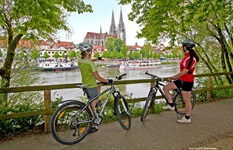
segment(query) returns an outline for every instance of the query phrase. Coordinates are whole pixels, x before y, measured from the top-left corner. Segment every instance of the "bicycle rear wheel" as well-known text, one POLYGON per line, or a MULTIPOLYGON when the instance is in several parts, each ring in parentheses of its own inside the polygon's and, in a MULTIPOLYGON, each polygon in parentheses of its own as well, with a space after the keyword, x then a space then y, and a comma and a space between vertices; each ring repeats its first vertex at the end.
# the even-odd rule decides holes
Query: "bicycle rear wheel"
POLYGON ((124 97, 120 95, 115 98, 114 106, 114 110, 118 118, 118 120, 121 126, 124 130, 129 130, 131 126, 131 116, 128 104, 124 97))
MULTIPOLYGON (((178 114, 185 115, 186 113, 186 108, 185 103, 182 96, 181 92, 178 92, 174 97, 175 110, 178 114)), ((194 92, 195 91, 191 91, 191 95, 190 99, 192 107, 192 109, 193 109, 196 103, 196 96, 194 92)))
POLYGON ((147 99, 144 106, 141 116, 141 120, 140 118, 141 122, 143 122, 149 113, 149 109, 150 110, 152 106, 152 102, 154 99, 152 94, 150 94, 147 98, 147 99))
POLYGON ((83 109, 86 105, 83 103, 75 100, 73 101, 66 102, 59 107, 52 115, 50 124, 52 136, 54 137, 54 139, 60 143, 70 145, 79 142, 85 138, 90 128, 92 120, 91 119, 91 113, 87 106, 87 108, 83 109))

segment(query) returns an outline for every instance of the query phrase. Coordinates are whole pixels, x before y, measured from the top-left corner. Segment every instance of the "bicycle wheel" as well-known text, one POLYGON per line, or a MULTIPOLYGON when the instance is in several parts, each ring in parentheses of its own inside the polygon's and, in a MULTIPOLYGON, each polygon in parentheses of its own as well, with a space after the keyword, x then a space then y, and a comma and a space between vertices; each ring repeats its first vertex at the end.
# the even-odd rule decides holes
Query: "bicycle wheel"
MULTIPOLYGON (((178 92, 174 97, 174 101, 173 99, 175 106, 175 110, 178 114, 185 115, 186 111, 186 108, 185 103, 182 96, 181 92, 178 92)), ((191 95, 190 100, 191 101, 192 109, 194 108, 196 101, 196 96, 194 92, 195 91, 191 91, 191 95)))
POLYGON ((89 109, 87 108, 83 109, 85 105, 85 104, 79 101, 68 101, 70 102, 66 102, 59 107, 52 115, 50 124, 52 136, 54 137, 54 139, 60 143, 70 145, 79 142, 85 138, 88 133, 89 130, 92 122, 91 117, 91 113, 89 109))
POLYGON ((121 126, 124 130, 129 130, 131 126, 131 116, 128 104, 124 97, 120 95, 115 98, 114 106, 114 110, 117 116, 119 122, 121 126))
POLYGON ((152 106, 152 101, 154 100, 153 96, 154 97, 151 93, 147 98, 147 99, 144 106, 141 116, 141 122, 143 122, 149 113, 149 109, 150 110, 152 106))

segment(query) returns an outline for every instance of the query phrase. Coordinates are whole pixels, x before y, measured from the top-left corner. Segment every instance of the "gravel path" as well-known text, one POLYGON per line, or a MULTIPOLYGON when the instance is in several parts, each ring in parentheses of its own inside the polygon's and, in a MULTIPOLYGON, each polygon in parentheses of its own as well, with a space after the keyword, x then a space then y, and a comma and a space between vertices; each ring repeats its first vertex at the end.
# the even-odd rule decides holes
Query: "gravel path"
POLYGON ((177 116, 175 112, 168 111, 153 115, 149 115, 143 123, 137 118, 132 118, 132 128, 128 131, 124 131, 120 126, 118 122, 115 122, 101 125, 98 132, 88 135, 84 140, 77 144, 71 145, 61 145, 52 138, 51 134, 31 136, 32 137, 23 138, 5 142, 0 142, 0 150, 73 150, 143 150, 187 150, 204 150, 208 149, 212 150, 233 150, 233 98, 195 106, 195 108, 192 113, 192 124, 180 124, 176 123, 177 116))

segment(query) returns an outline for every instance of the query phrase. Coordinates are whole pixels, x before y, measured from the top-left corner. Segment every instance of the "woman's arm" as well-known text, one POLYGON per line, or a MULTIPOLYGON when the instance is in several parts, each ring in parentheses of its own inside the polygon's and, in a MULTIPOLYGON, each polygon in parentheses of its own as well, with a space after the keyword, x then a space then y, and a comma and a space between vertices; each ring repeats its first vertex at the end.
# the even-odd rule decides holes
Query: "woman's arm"
POLYGON ((177 74, 173 76, 172 75, 172 79, 177 79, 184 75, 188 73, 189 69, 183 69, 182 71, 177 74))

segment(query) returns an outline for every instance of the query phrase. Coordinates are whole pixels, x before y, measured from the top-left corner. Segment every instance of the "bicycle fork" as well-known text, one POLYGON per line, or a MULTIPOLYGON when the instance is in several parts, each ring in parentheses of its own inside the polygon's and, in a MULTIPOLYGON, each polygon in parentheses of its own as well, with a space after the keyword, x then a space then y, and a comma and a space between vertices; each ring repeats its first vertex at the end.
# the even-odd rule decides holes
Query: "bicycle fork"
MULTIPOLYGON (((124 110, 124 112, 126 112, 127 115, 131 116, 130 111, 127 109, 127 106, 125 105, 125 103, 121 95, 119 92, 116 92, 117 94, 114 97, 116 101, 117 99, 121 99, 122 98, 122 100, 120 100, 121 105, 123 106, 123 110, 124 110)), ((119 109, 119 110, 118 110, 120 114, 122 114, 122 110, 121 109, 119 109, 119 107, 118 108, 114 108, 114 111, 116 111, 116 109, 119 109)), ((117 106, 114 106, 114 107, 117 107, 117 106)), ((115 113, 116 113, 116 112, 115 113)))

